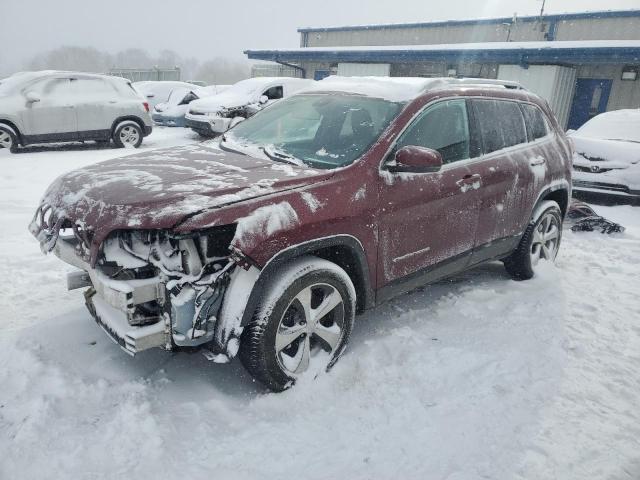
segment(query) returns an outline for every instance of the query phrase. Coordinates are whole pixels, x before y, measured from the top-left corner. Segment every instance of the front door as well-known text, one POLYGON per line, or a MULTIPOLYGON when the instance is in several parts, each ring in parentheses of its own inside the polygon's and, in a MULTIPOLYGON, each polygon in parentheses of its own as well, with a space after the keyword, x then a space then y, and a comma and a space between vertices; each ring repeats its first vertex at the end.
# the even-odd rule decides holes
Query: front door
POLYGON ((442 101, 430 106, 422 112, 402 134, 385 162, 392 161, 396 151, 404 146, 415 145, 435 149, 441 153, 444 164, 441 171, 433 173, 392 173, 385 171, 380 183, 380 201, 378 213, 379 236, 378 287, 383 289, 380 294, 381 300, 419 285, 439 272, 452 273, 467 266, 474 243, 478 217, 479 198, 477 191, 479 184, 475 182, 467 165, 469 158, 475 155, 470 139, 468 118, 465 100, 455 99, 442 101))
MULTIPOLYGON (((43 141, 55 138, 62 140, 74 140, 77 136, 77 122, 75 106, 75 97, 71 80, 67 78, 56 78, 40 82, 28 88, 25 93, 32 92, 36 94, 40 100, 32 103, 26 103, 25 108, 22 112, 22 120, 25 127, 25 135, 29 137, 33 136, 40 137, 43 141)), ((37 141, 37 138, 32 141, 37 141)))
POLYGON ((576 87, 568 124, 569 129, 577 129, 589 120, 595 116, 606 111, 608 101, 612 84, 612 80, 608 79, 583 79, 577 79, 576 87))

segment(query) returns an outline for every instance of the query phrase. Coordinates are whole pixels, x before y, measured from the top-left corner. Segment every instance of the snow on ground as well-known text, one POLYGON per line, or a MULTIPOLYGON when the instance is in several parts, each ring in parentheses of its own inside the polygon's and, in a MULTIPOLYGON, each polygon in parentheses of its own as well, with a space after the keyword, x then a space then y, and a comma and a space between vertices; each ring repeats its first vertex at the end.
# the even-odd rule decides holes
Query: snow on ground
MULTIPOLYGON (((431 479, 640 479, 640 300, 640 209, 629 206, 595 207, 598 212, 628 227, 625 234, 612 237, 566 231, 557 266, 548 265, 530 282, 511 282, 498 262, 402 297, 358 318, 349 350, 330 374, 307 379, 285 394, 271 394, 254 384, 238 362, 227 365, 213 364, 200 355, 151 351, 130 359, 92 322, 82 303, 81 292, 65 292, 64 273, 69 270, 57 258, 43 256, 25 228, 45 188, 60 172, 130 152, 112 149, 42 147, 15 156, 0 150, 0 273, 2 280, 0 311, 0 478, 40 479, 181 478, 262 479, 266 478, 431 479)), ((183 129, 157 129, 145 143, 147 148, 197 141, 183 129)))

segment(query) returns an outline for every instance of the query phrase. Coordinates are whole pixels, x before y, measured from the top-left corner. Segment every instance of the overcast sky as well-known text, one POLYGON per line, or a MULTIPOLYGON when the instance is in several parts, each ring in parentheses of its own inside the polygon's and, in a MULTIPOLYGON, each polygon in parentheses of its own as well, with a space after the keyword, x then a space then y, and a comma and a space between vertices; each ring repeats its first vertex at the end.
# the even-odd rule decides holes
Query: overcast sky
MULTIPOLYGON (((0 0, 0 73, 18 70, 36 54, 63 45, 92 46, 112 53, 128 47, 144 48, 154 54, 163 49, 172 49, 184 56, 194 56, 201 60, 219 56, 243 58, 242 50, 250 49, 297 47, 300 42, 296 28, 308 26, 331 26, 357 24, 425 21, 484 17, 538 14, 542 0, 394 0, 390 1, 308 0, 148 0, 144 1, 102 0, 0 0)), ((640 0, 547 0, 546 12, 553 13, 592 10, 640 8, 640 0)))

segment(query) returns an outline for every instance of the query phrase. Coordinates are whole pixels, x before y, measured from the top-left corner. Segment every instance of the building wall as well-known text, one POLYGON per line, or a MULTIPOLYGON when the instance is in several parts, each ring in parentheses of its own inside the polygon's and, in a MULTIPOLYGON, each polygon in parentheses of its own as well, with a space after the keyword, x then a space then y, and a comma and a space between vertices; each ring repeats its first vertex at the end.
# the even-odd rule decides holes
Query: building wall
POLYGON ((636 40, 640 39, 640 17, 628 17, 626 18, 610 18, 561 21, 557 23, 556 40, 636 40))
POLYGON ((436 44, 508 41, 543 41, 547 39, 545 35, 550 32, 556 40, 623 40, 640 38, 640 17, 623 17, 618 18, 583 19, 552 21, 545 19, 541 25, 538 21, 518 21, 514 24, 446 25, 411 27, 376 27, 361 29, 301 32, 301 46, 314 47, 339 46, 425 45, 436 44))
POLYGON ((577 66, 577 78, 605 79, 609 79, 613 80, 610 95, 607 106, 607 111, 625 108, 640 108, 640 80, 630 81, 621 81, 623 65, 607 64, 601 64, 599 65, 581 65, 577 66))

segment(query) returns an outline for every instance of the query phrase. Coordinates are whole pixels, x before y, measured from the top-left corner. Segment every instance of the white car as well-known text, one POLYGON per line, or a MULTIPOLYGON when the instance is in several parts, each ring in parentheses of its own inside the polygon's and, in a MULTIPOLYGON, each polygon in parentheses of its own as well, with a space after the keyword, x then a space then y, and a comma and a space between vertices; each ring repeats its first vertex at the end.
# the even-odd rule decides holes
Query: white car
POLYGON ((0 81, 0 146, 15 152, 20 145, 60 142, 93 140, 102 143, 108 143, 112 138, 118 147, 139 147, 143 138, 152 132, 152 124, 148 105, 127 79, 101 75, 69 72, 47 71, 19 73, 0 81))
POLYGON ((152 116, 153 121, 158 125, 173 127, 185 127, 185 115, 189 108, 189 104, 194 101, 199 99, 206 98, 221 93, 230 87, 230 85, 213 85, 209 86, 188 89, 186 88, 178 88, 172 91, 167 101, 156 105, 153 109, 152 116))
POLYGON ((149 104, 151 111, 157 105, 161 103, 167 102, 171 92, 177 89, 190 89, 197 88, 197 85, 188 82, 176 81, 139 81, 133 83, 134 88, 144 96, 149 104))
POLYGON ((573 160, 573 190, 619 196, 640 198, 640 109, 628 109, 603 113, 591 119, 576 131, 568 132, 575 146, 575 152, 573 160))
POLYGON ((245 119, 251 116, 266 106, 280 99, 285 98, 313 84, 314 80, 284 77, 257 77, 238 82, 222 93, 205 99, 196 100, 191 102, 189 110, 185 116, 186 126, 191 128, 202 136, 211 137, 226 131, 240 119, 245 119))

